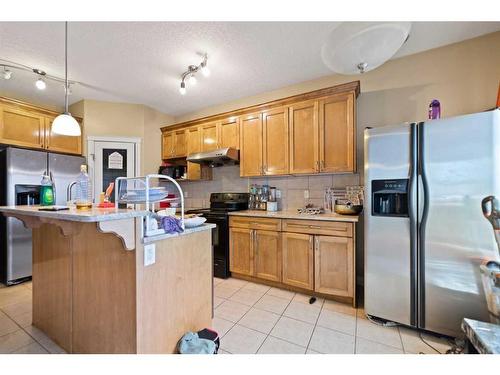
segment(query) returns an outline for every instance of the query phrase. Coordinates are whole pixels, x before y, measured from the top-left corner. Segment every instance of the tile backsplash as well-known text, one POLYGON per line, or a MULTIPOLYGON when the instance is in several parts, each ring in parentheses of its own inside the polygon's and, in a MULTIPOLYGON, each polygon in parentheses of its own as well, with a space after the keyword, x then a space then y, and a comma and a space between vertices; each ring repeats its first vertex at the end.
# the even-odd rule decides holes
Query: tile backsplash
POLYGON ((267 184, 275 187, 281 191, 281 210, 292 210, 303 206, 309 202, 318 206, 323 206, 324 190, 328 187, 343 188, 348 185, 359 185, 359 174, 329 175, 291 176, 275 177, 243 178, 239 176, 240 170, 239 166, 224 166, 213 169, 213 181, 181 182, 182 189, 186 192, 188 196, 185 200, 186 208, 202 208, 209 207, 209 201, 210 193, 217 192, 248 192, 250 184, 267 184), (309 190, 309 199, 304 199, 304 191, 309 190))

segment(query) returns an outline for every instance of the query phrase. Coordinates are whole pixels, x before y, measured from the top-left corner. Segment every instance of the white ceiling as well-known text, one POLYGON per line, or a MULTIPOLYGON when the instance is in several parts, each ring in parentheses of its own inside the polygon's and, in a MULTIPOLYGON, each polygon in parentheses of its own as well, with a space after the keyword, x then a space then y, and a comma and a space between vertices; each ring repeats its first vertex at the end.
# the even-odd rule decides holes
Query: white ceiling
MULTIPOLYGON (((339 22, 151 22, 75 22, 69 24, 69 78, 85 83, 74 88, 70 103, 85 99, 105 100, 145 104, 168 114, 177 116, 206 107, 332 74, 322 62, 320 51, 325 37, 339 22), (208 52, 211 77, 206 78, 199 75, 197 86, 188 88, 188 94, 182 97, 178 91, 180 76, 189 64, 198 64, 201 60, 196 52, 208 52)), ((60 22, 0 22, 0 59, 6 59, 39 68, 53 75, 64 76, 64 24, 60 22)), ((413 22, 410 38, 395 57, 400 57, 500 30, 500 22, 413 22)), ((49 83, 45 92, 34 89, 34 76, 26 72, 16 72, 10 81, 0 79, 0 93, 42 104, 63 107, 63 88, 61 84, 49 83)))

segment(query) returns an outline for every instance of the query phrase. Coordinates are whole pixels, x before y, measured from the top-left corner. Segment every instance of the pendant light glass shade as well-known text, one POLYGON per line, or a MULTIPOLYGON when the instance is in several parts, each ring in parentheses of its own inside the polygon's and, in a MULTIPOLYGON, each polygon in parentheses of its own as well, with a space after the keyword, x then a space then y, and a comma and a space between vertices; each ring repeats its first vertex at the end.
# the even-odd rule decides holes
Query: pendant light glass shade
POLYGON ((52 132, 62 135, 71 136, 81 136, 81 129, 77 121, 68 113, 64 113, 56 117, 52 124, 52 132))
POLYGON ((390 59, 401 47, 407 39, 411 28, 411 22, 345 22, 336 28, 331 32, 322 48, 322 58, 324 63, 332 70, 337 73, 344 74, 357 74, 366 72, 375 69, 390 59))
POLYGON ((81 129, 78 123, 71 115, 68 110, 68 95, 69 87, 67 75, 67 33, 68 35, 67 28, 68 24, 69 23, 65 22, 65 112, 54 119, 51 130, 54 133, 62 135, 71 136, 81 136, 81 129))

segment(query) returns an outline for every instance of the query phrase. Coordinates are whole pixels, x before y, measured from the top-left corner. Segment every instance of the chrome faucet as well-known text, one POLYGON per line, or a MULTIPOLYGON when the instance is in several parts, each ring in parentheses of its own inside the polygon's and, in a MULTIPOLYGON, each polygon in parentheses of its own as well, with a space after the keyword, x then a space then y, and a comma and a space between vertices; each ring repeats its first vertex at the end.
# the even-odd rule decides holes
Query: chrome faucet
POLYGON ((70 202, 72 199, 72 189, 74 185, 76 185, 77 182, 75 181, 73 181, 68 185, 67 190, 67 202, 70 202))

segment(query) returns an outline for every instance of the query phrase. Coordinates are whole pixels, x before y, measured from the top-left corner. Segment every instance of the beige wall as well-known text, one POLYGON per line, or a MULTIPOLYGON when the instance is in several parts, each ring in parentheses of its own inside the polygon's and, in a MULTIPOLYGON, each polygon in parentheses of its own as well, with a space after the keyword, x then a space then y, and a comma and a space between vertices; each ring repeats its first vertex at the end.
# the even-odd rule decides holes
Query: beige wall
MULTIPOLYGON (((294 85, 273 91, 208 108, 176 118, 176 122, 181 122, 252 105, 280 98, 356 80, 361 80, 361 93, 358 99, 357 112, 357 154, 359 175, 310 176, 270 178, 239 178, 239 167, 224 167, 214 169, 214 181, 204 182, 183 183, 183 188, 188 194, 187 205, 193 207, 208 206, 209 192, 224 191, 246 191, 251 183, 267 183, 283 190, 283 208, 292 209, 304 205, 303 190, 309 190, 312 203, 321 205, 325 186, 342 187, 353 184, 363 183, 363 129, 367 126, 373 127, 426 119, 428 105, 432 99, 437 98, 441 103, 443 117, 482 111, 494 107, 500 78, 500 32, 391 61, 375 70, 362 75, 350 76, 331 75, 323 78, 294 85)), ((362 284, 363 266, 363 222, 358 225, 357 248, 357 261, 358 283, 362 284)))
MULTIPOLYGON (((362 75, 349 76, 333 75, 294 85, 270 92, 211 107, 175 118, 176 122, 181 122, 306 92, 355 80, 361 80, 361 93, 358 99, 357 113, 358 153, 358 169, 362 183, 363 157, 363 129, 367 126, 373 127, 410 121, 426 120, 428 104, 436 97, 441 103, 443 117, 481 111, 494 107, 500 78, 500 31, 477 38, 390 61, 377 69, 362 75)), ((214 183, 202 183, 194 187, 194 183, 188 184, 187 189, 194 189, 192 195, 196 200, 192 205, 207 204, 207 194, 214 183)), ((294 208, 303 202, 303 191, 288 194, 289 201, 285 203, 285 207, 294 208)), ((332 176, 332 186, 339 186, 343 183, 358 183, 358 176, 332 176)), ((322 188, 328 177, 307 177, 309 189, 322 188)), ((234 180, 234 187, 242 187, 252 183, 263 182, 258 179, 244 179, 237 181, 238 175, 234 172, 229 180, 234 180)), ((304 183, 299 181, 302 177, 289 177, 291 190, 296 186, 304 187, 304 183)), ((270 178, 270 182, 278 184, 279 180, 270 178)), ((230 172, 217 172, 216 176, 230 172)), ((227 182, 226 187, 232 188, 231 184, 227 182)), ((310 195, 319 198, 316 193, 310 195)))
POLYGON ((161 134, 160 127, 173 122, 174 118, 170 116, 143 105, 89 100, 84 100, 70 106, 71 113, 76 116, 80 116, 84 118, 84 129, 83 133, 84 145, 84 154, 87 155, 87 136, 96 136, 137 137, 141 139, 141 164, 140 168, 141 174, 152 173, 156 173, 161 162, 161 134))
POLYGON ((281 98, 356 80, 361 80, 361 94, 358 109, 359 117, 358 125, 385 123, 397 123, 410 120, 424 120, 427 115, 427 106, 432 99, 437 98, 442 102, 443 116, 449 116, 480 111, 494 106, 500 77, 500 31, 484 36, 390 61, 378 68, 362 75, 345 76, 341 75, 333 75, 285 87, 274 91, 236 100, 177 117, 175 122, 181 122, 281 98))

